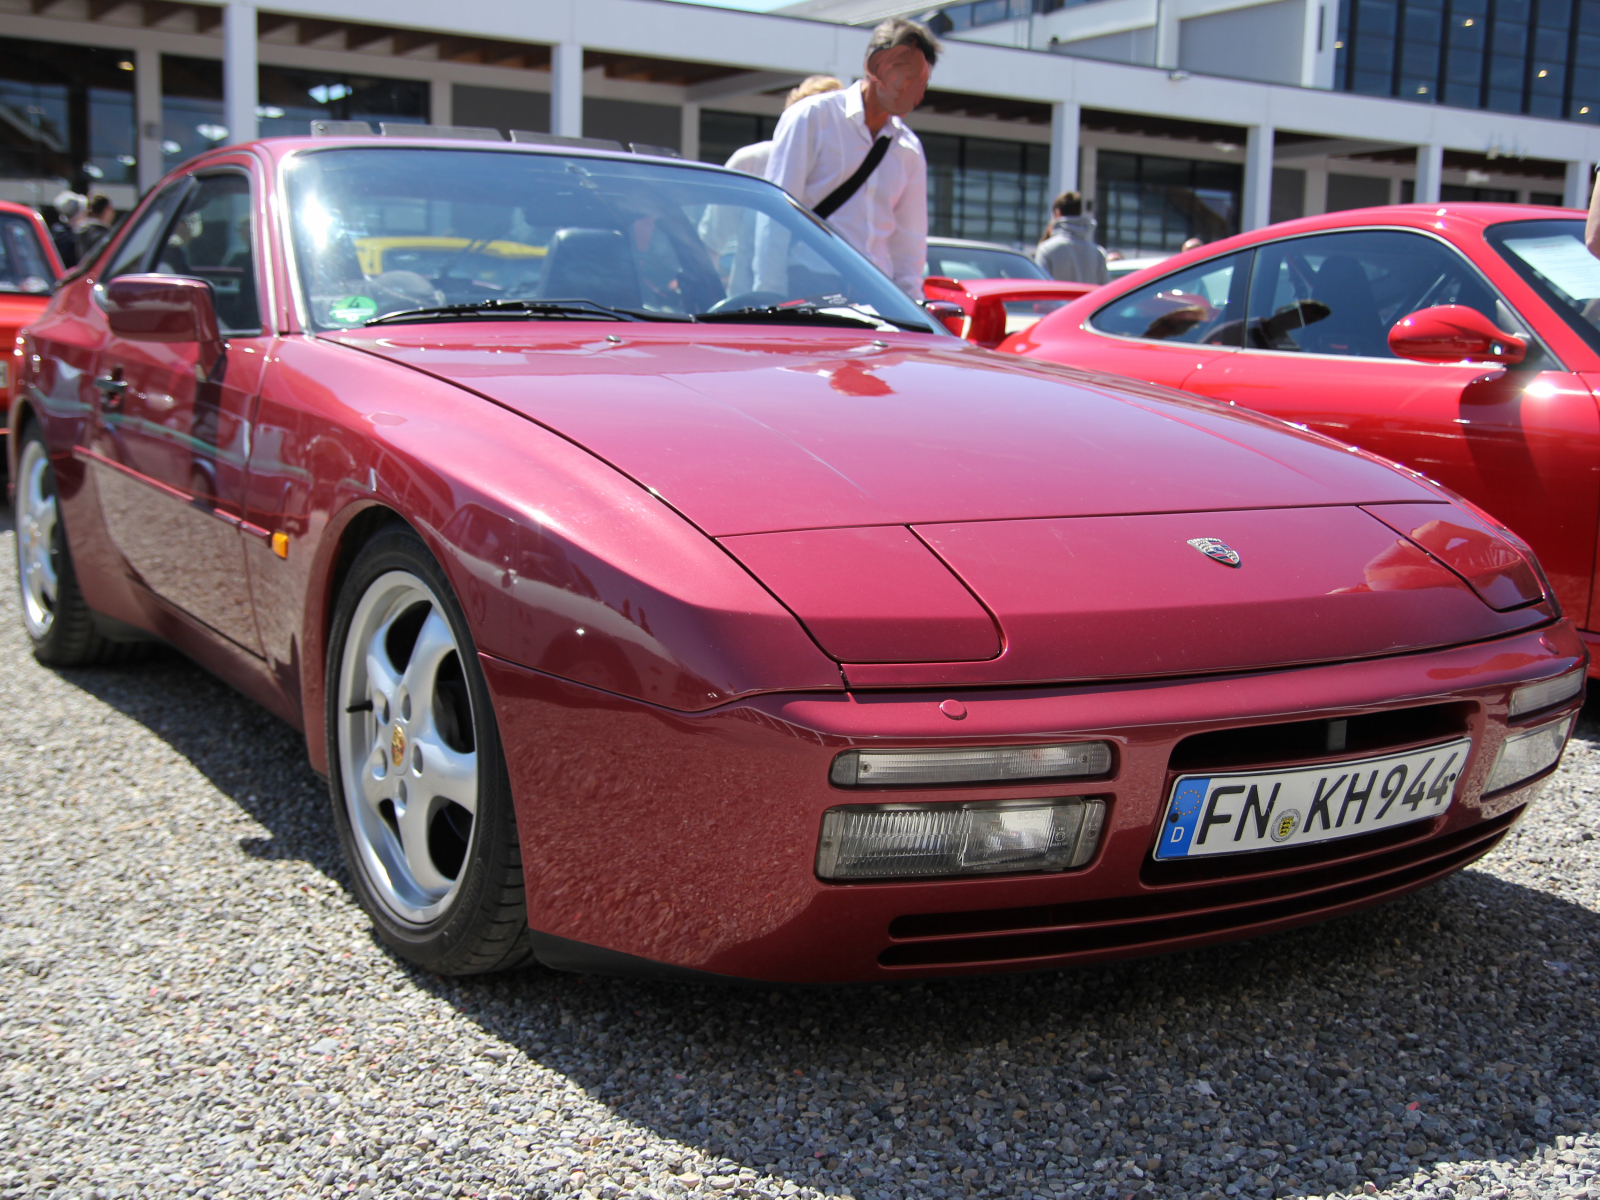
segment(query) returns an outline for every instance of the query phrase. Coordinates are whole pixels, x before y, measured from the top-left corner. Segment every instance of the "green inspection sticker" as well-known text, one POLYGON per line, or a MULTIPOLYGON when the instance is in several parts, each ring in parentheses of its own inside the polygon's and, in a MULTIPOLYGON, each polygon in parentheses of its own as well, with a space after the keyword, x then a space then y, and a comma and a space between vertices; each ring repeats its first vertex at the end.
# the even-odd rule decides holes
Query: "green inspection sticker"
POLYGON ((329 312, 331 320, 346 324, 358 324, 372 318, 377 312, 376 302, 369 297, 358 295, 351 295, 335 301, 331 304, 329 312))

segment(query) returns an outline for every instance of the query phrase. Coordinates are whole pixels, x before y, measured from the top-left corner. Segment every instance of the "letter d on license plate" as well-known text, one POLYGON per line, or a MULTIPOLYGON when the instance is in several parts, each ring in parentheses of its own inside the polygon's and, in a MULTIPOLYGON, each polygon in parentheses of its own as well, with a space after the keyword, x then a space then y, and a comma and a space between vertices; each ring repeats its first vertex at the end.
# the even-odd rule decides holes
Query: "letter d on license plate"
POLYGON ((1182 776, 1177 779, 1154 851, 1155 859, 1171 859, 1244 852, 1327 841, 1430 818, 1447 810, 1470 750, 1469 737, 1441 745, 1361 760, 1276 771, 1182 776))

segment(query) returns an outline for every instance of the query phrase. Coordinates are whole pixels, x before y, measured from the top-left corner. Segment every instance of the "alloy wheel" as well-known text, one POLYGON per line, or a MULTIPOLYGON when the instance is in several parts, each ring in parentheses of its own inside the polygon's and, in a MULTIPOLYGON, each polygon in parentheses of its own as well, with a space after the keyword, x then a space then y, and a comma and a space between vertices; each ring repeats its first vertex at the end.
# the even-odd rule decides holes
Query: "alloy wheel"
POLYGON ((41 442, 31 438, 25 443, 19 468, 16 495, 16 524, 18 571, 25 624, 34 640, 45 638, 55 620, 59 583, 55 554, 57 538, 58 509, 48 457, 41 442))

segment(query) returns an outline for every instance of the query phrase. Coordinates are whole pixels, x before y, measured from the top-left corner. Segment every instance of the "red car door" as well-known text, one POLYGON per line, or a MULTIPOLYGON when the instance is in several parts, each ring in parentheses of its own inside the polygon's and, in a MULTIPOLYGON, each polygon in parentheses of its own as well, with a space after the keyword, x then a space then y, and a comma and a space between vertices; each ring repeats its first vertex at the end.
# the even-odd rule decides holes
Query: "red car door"
MULTIPOLYGON (((1069 365, 1112 372, 1176 388, 1198 368, 1228 357, 1241 344, 1251 251, 1247 250, 1198 263, 1121 295, 1092 314, 1082 331, 1073 331, 1064 353, 1046 355, 1069 365)), ((1031 336, 1048 338, 1048 331, 1036 327, 1031 336)))
POLYGON ((211 170, 191 182, 177 210, 143 258, 127 258, 121 274, 176 274, 210 283, 226 348, 221 357, 192 342, 167 343, 131 339, 108 331, 96 364, 94 387, 100 394, 98 419, 90 425, 88 456, 94 467, 105 529, 133 577, 155 594, 254 654, 261 653, 245 570, 241 531, 250 410, 258 389, 267 343, 259 312, 251 180, 243 168, 211 170))
POLYGON ((1523 536, 1536 551, 1566 612, 1582 621, 1588 612, 1600 503, 1600 419, 1588 387, 1533 336, 1525 364, 1509 370, 1481 364, 1427 364, 1399 359, 1388 349, 1387 330, 1407 314, 1433 305, 1460 304, 1476 308, 1502 329, 1526 335, 1529 327, 1460 251, 1439 238, 1408 230, 1374 229, 1315 234, 1257 246, 1241 351, 1205 362, 1183 384, 1187 390, 1269 413, 1395 460, 1473 500, 1523 536))

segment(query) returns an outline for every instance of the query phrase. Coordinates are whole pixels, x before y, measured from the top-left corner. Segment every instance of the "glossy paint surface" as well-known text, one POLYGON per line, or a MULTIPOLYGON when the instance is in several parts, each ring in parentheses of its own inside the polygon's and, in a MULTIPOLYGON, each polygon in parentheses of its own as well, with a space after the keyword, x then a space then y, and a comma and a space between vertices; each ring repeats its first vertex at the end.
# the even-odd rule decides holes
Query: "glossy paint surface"
MULTIPOLYGON (((20 331, 44 310, 49 300, 48 295, 32 295, 0 291, 0 357, 8 366, 8 382, 0 388, 0 419, 8 411, 19 384, 22 367, 22 353, 17 341, 20 331)), ((58 279, 63 268, 47 227, 37 211, 25 205, 0 201, 0 211, 22 217, 31 224, 41 251, 58 279)))
MULTIPOLYGON (((522 839, 532 926, 557 937, 703 971, 773 980, 855 980, 1036 966, 1199 944, 1349 911, 1458 868, 1478 849, 1351 891, 1302 892, 1292 912, 1123 939, 1123 918, 1099 919, 1093 949, 1040 951, 915 933, 941 923, 993 924, 1028 906, 1159 904, 1176 920, 1217 908, 1209 882, 1151 878, 1145 868, 1180 744, 1198 735, 1379 713, 1384 726, 1420 705, 1475 741, 1453 801, 1405 834, 1412 849, 1499 835, 1531 794, 1479 795, 1505 729, 1510 690, 1585 662, 1584 643, 1528 586, 1515 548, 1435 489, 1371 457, 1260 416, 1114 376, 992 354, 949 337, 826 329, 527 321, 385 327, 324 337, 303 333, 275 217, 276 161, 302 144, 290 140, 200 159, 247 167, 255 186, 264 333, 228 339, 224 371, 201 345, 115 335, 93 277, 70 282, 28 330, 28 388, 10 422, 36 421, 47 439, 79 579, 95 610, 167 639, 306 733, 312 765, 329 767, 322 733, 329 618, 350 560, 383 521, 407 521, 436 555, 465 612, 501 730, 522 839), (863 799, 828 783, 831 759, 844 748, 1026 744, 1080 737, 1113 742, 1115 770, 1080 783, 895 792, 896 802, 1102 796, 1110 812, 1098 854, 1081 872, 906 884, 822 885, 813 872, 819 826, 828 807, 863 799), (1224 567, 1187 543, 1210 536, 1235 546, 1241 566, 1224 567), (129 386, 115 405, 94 382, 119 368, 129 386)), ((1294 875, 1270 855, 1232 869, 1244 888, 1294 875)), ((1325 869, 1365 878, 1359 847, 1325 869)))
POLYGON ((1484 239, 1483 231, 1495 223, 1553 216, 1582 217, 1580 212, 1511 205, 1449 204, 1360 210, 1286 222, 1182 254, 1050 315, 1001 347, 1029 357, 1124 374, 1277 416, 1403 464, 1479 504, 1531 544, 1567 616, 1594 628, 1596 548, 1600 527, 1600 416, 1593 387, 1600 362, 1594 351, 1514 273, 1484 239), (1407 229, 1446 241, 1466 257, 1548 347, 1556 360, 1510 370, 1487 363, 1434 363, 1186 345, 1108 336, 1089 328, 1089 319, 1107 302, 1193 264, 1288 237, 1370 227, 1407 229))

